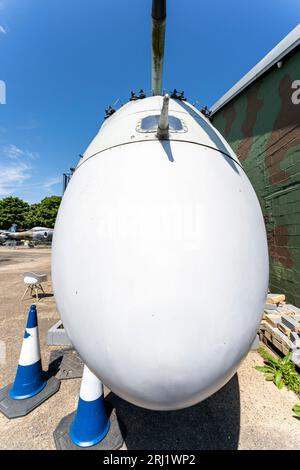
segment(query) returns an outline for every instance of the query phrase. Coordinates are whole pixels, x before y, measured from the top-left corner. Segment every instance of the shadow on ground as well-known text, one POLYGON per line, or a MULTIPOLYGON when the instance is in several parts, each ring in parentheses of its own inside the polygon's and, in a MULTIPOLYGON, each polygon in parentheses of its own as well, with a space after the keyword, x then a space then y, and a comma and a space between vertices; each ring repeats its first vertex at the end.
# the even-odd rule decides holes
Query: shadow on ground
POLYGON ((137 407, 125 401, 111 392, 107 397, 107 401, 115 408, 123 430, 126 445, 129 450, 136 450, 140 449, 153 450, 201 450, 224 449, 237 449, 239 440, 240 420, 240 405, 239 386, 237 373, 233 378, 218 392, 199 404, 183 410, 166 412, 152 411, 137 407))
POLYGON ((40 293, 38 294, 39 298, 40 299, 52 297, 54 297, 54 294, 52 293, 40 293))

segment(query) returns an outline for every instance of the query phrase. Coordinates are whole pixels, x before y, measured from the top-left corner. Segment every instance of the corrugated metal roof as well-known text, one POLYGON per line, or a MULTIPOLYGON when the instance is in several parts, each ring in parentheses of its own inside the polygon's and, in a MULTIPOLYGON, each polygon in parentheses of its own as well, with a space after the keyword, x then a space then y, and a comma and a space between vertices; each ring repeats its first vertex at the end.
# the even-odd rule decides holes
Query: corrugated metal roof
POLYGON ((216 113, 220 109, 254 81, 271 67, 282 59, 291 51, 300 44, 300 23, 276 46, 256 65, 243 77, 222 97, 211 107, 212 114, 216 113))

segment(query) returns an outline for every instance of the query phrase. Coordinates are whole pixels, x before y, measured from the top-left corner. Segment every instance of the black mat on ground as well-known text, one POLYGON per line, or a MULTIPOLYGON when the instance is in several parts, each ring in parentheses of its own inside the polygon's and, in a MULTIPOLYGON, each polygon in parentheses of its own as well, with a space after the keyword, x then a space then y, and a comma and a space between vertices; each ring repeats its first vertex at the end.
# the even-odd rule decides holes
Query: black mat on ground
POLYGON ((49 366, 49 372, 56 372, 56 377, 61 380, 67 379, 80 378, 82 377, 84 364, 77 351, 72 348, 66 348, 68 349, 63 349, 52 351, 50 355, 49 366))

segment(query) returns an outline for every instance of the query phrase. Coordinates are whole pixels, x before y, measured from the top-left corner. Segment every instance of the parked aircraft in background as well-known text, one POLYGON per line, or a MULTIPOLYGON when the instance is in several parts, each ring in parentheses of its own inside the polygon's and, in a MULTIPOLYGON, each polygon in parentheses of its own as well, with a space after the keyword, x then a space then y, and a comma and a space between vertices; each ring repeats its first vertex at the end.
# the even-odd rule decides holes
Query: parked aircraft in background
POLYGON ((0 242, 5 242, 9 240, 21 241, 22 240, 29 240, 37 242, 41 242, 52 241, 53 229, 48 228, 44 227, 34 227, 31 229, 26 231, 22 231, 18 232, 16 224, 12 224, 9 230, 0 230, 0 242))

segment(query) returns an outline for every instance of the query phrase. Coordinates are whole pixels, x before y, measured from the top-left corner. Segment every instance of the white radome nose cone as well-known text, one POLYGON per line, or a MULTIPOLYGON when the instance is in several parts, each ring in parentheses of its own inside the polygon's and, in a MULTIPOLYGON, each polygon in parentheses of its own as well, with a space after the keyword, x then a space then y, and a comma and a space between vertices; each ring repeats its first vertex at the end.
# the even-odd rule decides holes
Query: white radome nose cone
POLYGON ((188 142, 151 140, 111 148, 85 160, 76 170, 63 198, 54 231, 52 273, 56 301, 64 325, 73 344, 88 367, 116 394, 132 403, 149 409, 162 410, 180 409, 197 403, 214 393, 229 380, 248 351, 258 329, 266 297, 268 281, 268 259, 265 227, 260 207, 254 191, 242 168, 233 159, 212 148, 188 142))

